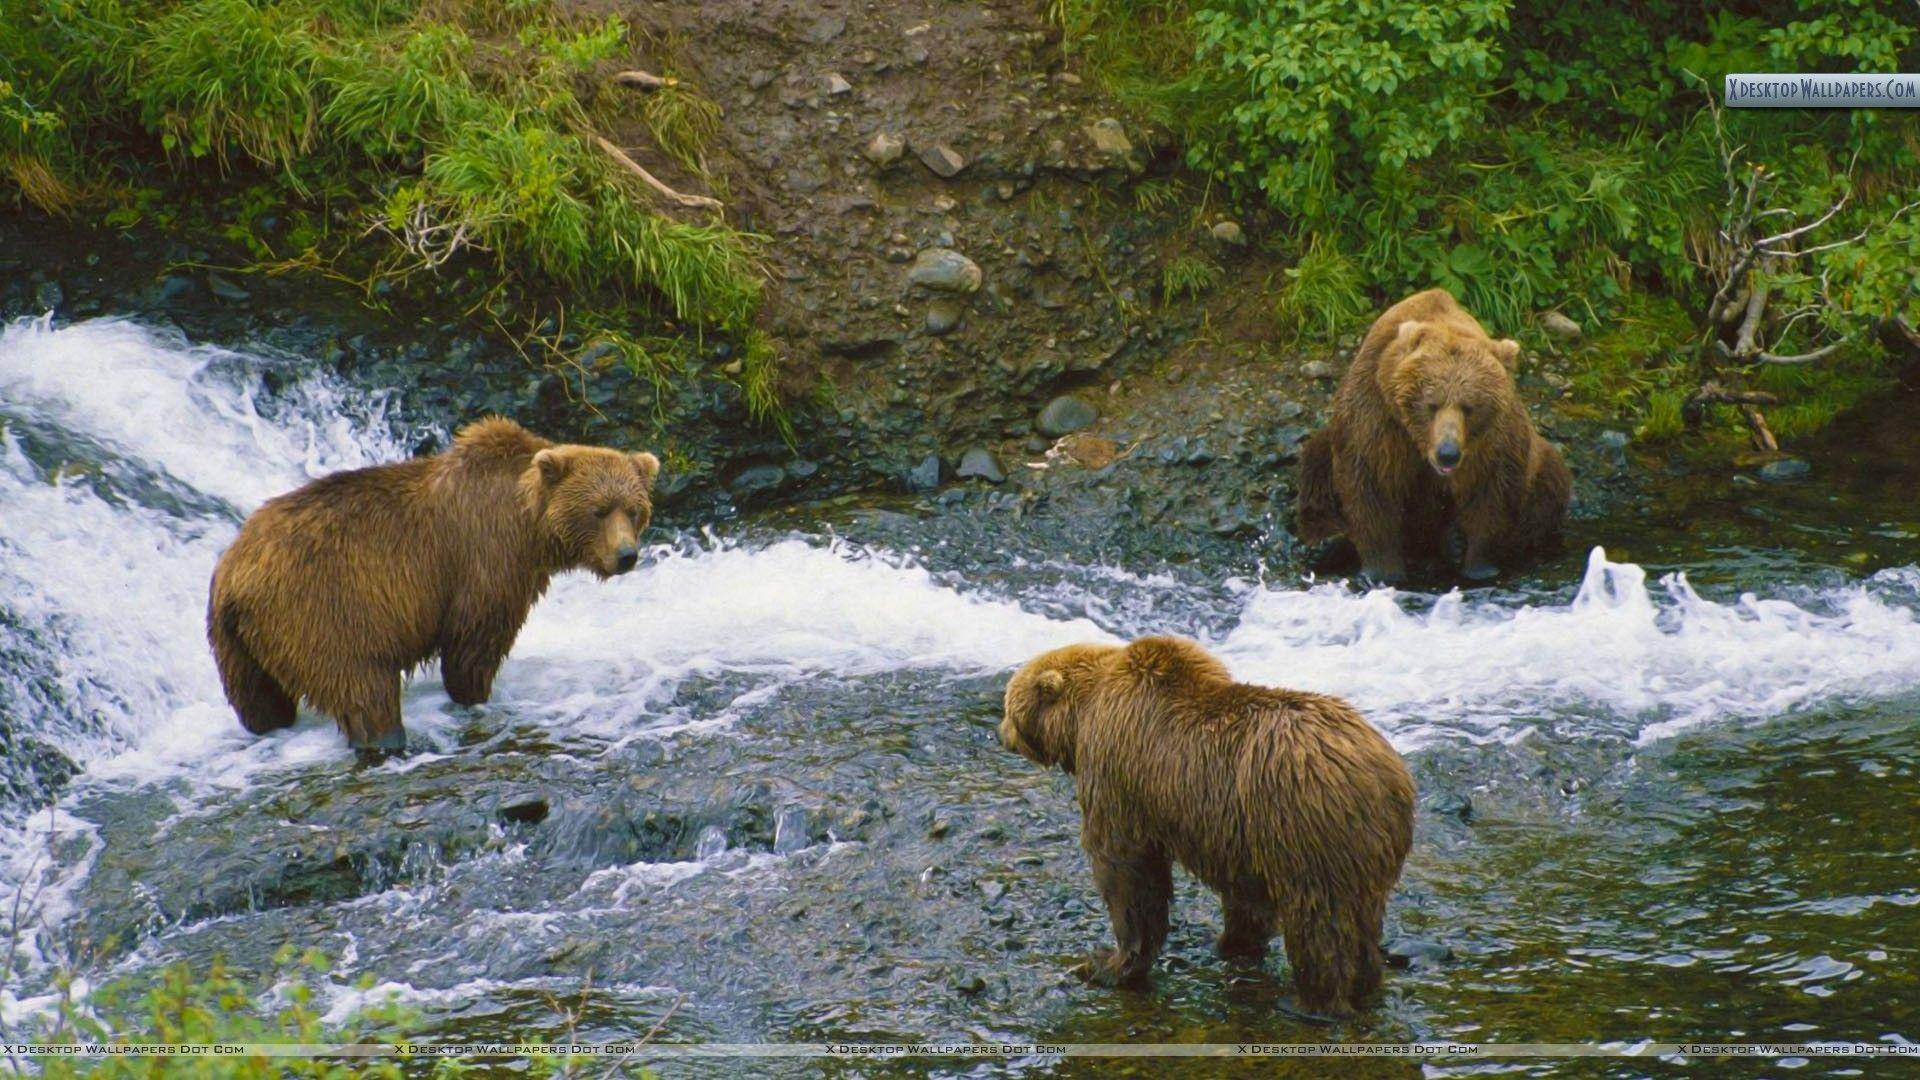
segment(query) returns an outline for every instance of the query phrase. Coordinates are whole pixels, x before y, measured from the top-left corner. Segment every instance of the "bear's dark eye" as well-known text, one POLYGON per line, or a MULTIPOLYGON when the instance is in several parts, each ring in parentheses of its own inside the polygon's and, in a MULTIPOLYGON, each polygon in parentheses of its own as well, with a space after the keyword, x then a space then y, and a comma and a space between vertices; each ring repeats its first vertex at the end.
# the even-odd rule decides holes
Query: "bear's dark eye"
POLYGON ((1474 410, 1473 406, 1468 404, 1464 404, 1460 406, 1463 417, 1471 416, 1474 410))
POLYGON ((615 507, 611 505, 604 505, 596 510, 596 517, 603 519, 609 516, 614 511, 615 507))

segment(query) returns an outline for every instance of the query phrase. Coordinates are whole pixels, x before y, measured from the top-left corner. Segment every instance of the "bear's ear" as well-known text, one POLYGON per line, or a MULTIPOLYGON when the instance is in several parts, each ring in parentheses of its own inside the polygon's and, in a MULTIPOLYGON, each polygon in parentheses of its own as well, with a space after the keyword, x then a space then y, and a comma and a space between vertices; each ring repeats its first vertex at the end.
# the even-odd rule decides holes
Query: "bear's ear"
POLYGON ((1417 345, 1427 328, 1427 324, 1419 320, 1407 320, 1400 323, 1396 331, 1394 343, 1409 349, 1417 345))
POLYGON ((654 454, 647 452, 637 452, 630 455, 631 460, 643 484, 651 487, 659 472, 660 462, 654 454))
POLYGON ((538 469, 543 484, 549 487, 555 486, 564 478, 567 468, 566 457, 559 448, 546 448, 534 454, 533 463, 538 469))
POLYGON ((1047 670, 1040 673, 1036 679, 1035 685, 1039 696, 1043 701, 1050 701, 1058 697, 1063 692, 1065 684, 1064 675, 1057 670, 1047 670))
POLYGON ((1516 370, 1520 349, 1519 343, 1512 339, 1498 339, 1491 344, 1495 354, 1510 372, 1516 370))

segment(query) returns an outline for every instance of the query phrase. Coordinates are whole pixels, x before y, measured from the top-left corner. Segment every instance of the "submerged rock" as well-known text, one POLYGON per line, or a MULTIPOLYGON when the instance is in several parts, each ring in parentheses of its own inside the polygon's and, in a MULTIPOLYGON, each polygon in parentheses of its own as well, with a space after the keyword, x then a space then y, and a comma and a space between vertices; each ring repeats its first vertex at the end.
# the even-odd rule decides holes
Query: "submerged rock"
POLYGON ((1803 459, 1795 458, 1786 458, 1767 463, 1758 470, 1758 474, 1761 479, 1771 482, 1792 482, 1806 478, 1811 472, 1811 465, 1803 459))

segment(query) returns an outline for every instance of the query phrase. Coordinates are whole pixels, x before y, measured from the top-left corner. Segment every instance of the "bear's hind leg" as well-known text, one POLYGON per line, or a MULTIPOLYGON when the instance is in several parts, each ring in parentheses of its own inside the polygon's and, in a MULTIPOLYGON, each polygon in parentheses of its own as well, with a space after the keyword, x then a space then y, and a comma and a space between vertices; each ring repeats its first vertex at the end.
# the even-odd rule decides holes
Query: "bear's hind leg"
POLYGON ((1385 892, 1365 898, 1346 911, 1337 911, 1314 904, 1299 905, 1297 916, 1287 918, 1286 945, 1302 1007, 1309 1012, 1331 1017, 1351 1016, 1379 989, 1382 979, 1381 939, 1386 897, 1385 892))
POLYGON ((1264 957, 1275 930, 1275 918, 1272 906, 1265 898, 1233 893, 1221 893, 1225 926, 1217 942, 1218 953, 1223 958, 1231 960, 1258 961, 1264 957))
POLYGON ((1133 987, 1144 985, 1167 936, 1172 888, 1170 863, 1162 853, 1151 851, 1115 857, 1088 852, 1097 886, 1107 906, 1116 942, 1115 950, 1092 958, 1084 971, 1087 980, 1098 984, 1133 987))
POLYGON ((296 720, 297 708, 295 700, 249 652, 232 625, 230 616, 217 612, 210 619, 210 636, 225 694, 245 729, 252 734, 259 735, 291 726, 296 720))
POLYGON ((407 746, 401 715, 401 680, 399 671, 365 667, 357 670, 339 683, 340 694, 335 699, 316 703, 333 717, 351 746, 364 758, 376 758, 403 752, 407 746))

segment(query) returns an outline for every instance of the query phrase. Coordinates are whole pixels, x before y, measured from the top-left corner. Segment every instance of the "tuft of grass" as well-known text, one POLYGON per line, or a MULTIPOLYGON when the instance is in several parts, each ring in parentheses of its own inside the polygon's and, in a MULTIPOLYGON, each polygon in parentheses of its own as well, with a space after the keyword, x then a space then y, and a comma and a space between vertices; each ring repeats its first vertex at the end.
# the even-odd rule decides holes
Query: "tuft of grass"
POLYGON ((702 175, 706 174, 705 151, 718 130, 721 113, 719 106, 681 81, 646 94, 642 107, 642 116, 657 145, 691 171, 702 175))
POLYGON ((1686 398, 1685 392, 1675 389, 1657 389, 1647 394, 1640 422, 1635 429, 1635 437, 1642 442, 1661 442, 1676 438, 1682 434, 1685 428, 1683 412, 1686 398))
POLYGON ((1283 271, 1286 280, 1275 297, 1275 312, 1282 325, 1289 328, 1297 335, 1312 335, 1331 341, 1345 330, 1358 325, 1371 312, 1372 304, 1364 289, 1364 278, 1359 268, 1330 240, 1315 235, 1296 265, 1283 271))
POLYGON ((319 136, 324 54, 318 35, 292 8, 255 5, 244 0, 192 0, 155 21, 133 53, 128 89, 141 104, 142 123, 159 134, 168 152, 192 158, 212 157, 225 170, 237 153, 293 177, 296 165, 314 149, 319 136))
POLYGON ((1217 286, 1224 276, 1221 268, 1211 260, 1200 256, 1180 255, 1168 260, 1162 268, 1162 303, 1167 306, 1179 297, 1195 298, 1217 286))
POLYGON ((741 359, 741 369, 737 378, 750 414, 759 423, 773 423, 790 445, 793 440, 793 430, 790 416, 782 408, 777 386, 777 354, 771 336, 754 329, 746 334, 741 359))
MULTIPOLYGON (((762 285, 757 242, 714 219, 689 222, 667 214, 657 194, 614 165, 592 139, 599 133, 576 91, 583 79, 630 52, 631 29, 619 16, 589 17, 547 0, 102 0, 0 6, 0 181, 9 178, 21 197, 49 209, 70 208, 80 192, 61 178, 96 157, 134 162, 155 148, 184 193, 207 165, 220 174, 256 169, 270 179, 280 205, 246 194, 247 218, 270 211, 294 224, 300 251, 265 251, 247 235, 261 261, 283 267, 349 262, 382 277, 455 270, 490 264, 493 279, 480 285, 490 309, 504 289, 537 305, 564 289, 607 324, 652 315, 677 326, 743 329, 753 320, 762 285), (328 230, 343 215, 359 215, 394 245, 372 258, 328 230)), ((685 89, 647 116, 668 151, 696 162, 717 129, 718 108, 685 89)), ((144 204, 110 211, 118 222, 159 215, 165 207, 144 204)))

